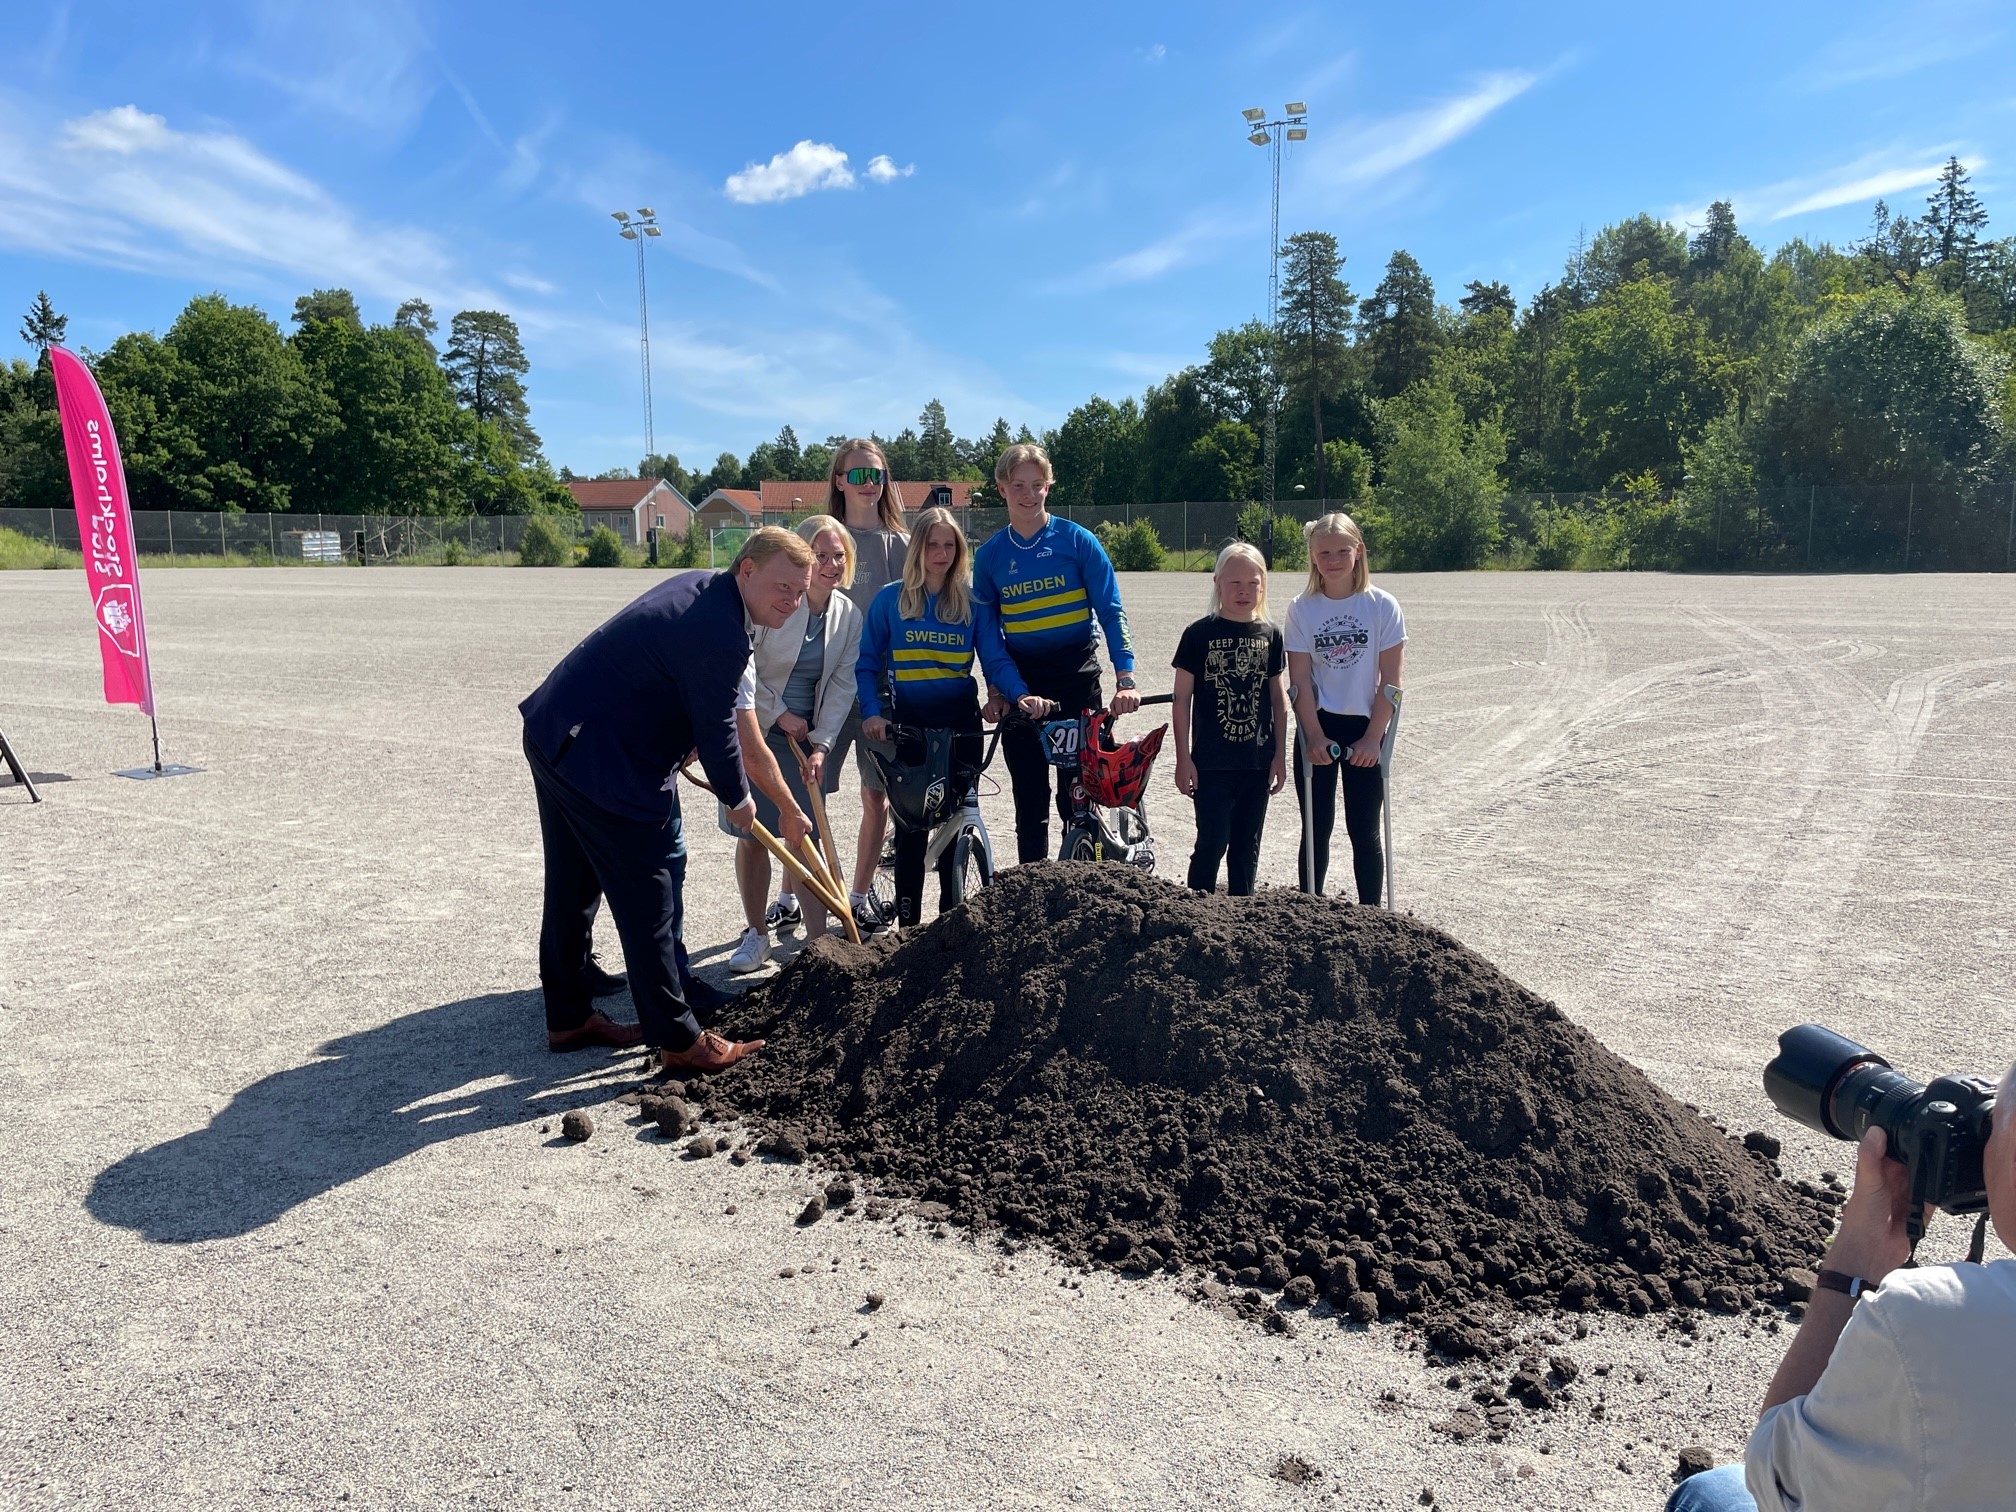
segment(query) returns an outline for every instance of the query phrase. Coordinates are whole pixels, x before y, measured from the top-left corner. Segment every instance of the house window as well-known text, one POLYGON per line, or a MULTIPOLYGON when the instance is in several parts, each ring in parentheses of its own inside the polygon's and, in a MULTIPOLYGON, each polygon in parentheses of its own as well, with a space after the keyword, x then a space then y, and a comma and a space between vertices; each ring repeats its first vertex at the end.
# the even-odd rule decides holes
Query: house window
POLYGON ((662 514, 658 514, 654 516, 654 524, 655 528, 663 529, 666 525, 666 517, 662 514))

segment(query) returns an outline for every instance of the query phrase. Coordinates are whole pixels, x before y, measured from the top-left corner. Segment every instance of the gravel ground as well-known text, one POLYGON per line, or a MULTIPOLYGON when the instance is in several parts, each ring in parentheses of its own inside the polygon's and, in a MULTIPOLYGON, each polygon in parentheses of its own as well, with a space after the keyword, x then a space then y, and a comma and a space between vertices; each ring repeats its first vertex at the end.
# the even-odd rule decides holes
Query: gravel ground
MULTIPOLYGON (((0 719, 49 801, 0 786, 0 1321, 10 1342, 0 1429, 0 1500, 29 1507, 977 1507, 1417 1507, 1658 1507, 1679 1445, 1736 1454, 1785 1336, 1726 1320, 1689 1335, 1609 1317, 1565 1345, 1584 1370, 1567 1405, 1462 1444, 1433 1428, 1467 1399, 1422 1365, 1406 1330, 1310 1320, 1285 1338, 1183 1302, 1173 1281, 1078 1274, 1033 1247, 1011 1255, 915 1220, 792 1222, 822 1180, 808 1168, 687 1158, 619 1103, 639 1060, 545 1053, 534 987, 539 852, 514 705, 577 638, 647 582, 640 573, 490 569, 157 572, 147 585, 166 755, 208 770, 157 784, 108 775, 147 759, 145 720, 103 704, 78 574, 0 575, 0 719), (560 1114, 581 1107, 597 1124, 585 1144, 561 1138, 560 1114)), ((2016 831, 2016 597, 2003 577, 1705 578, 1541 575, 1390 578, 1413 632, 1395 795, 1399 900, 1544 995, 1671 1091, 1731 1126, 1781 1132, 1790 1176, 1849 1169, 1849 1153, 1777 1118, 1757 1081, 1780 1028, 1811 1017, 1871 1043, 1909 1072, 1999 1068, 2016 1047, 2008 968, 2016 831)), ((739 930, 725 840, 693 806, 690 941, 716 980, 739 930)), ((1123 579, 1151 691, 1165 690, 1177 632, 1204 607, 1202 576, 1123 579)), ((1180 875, 1192 833, 1163 762, 1151 802, 1168 875, 1180 875)), ((1289 796, 1275 804, 1261 883, 1291 881, 1297 829, 1289 796)), ((987 800, 997 836, 1011 832, 1005 794, 987 800)))

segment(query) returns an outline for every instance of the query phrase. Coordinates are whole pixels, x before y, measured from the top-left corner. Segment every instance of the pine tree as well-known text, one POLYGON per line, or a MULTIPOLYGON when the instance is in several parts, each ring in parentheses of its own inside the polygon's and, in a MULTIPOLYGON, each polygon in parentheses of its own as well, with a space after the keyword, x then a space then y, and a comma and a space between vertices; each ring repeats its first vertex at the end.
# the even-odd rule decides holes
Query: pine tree
POLYGON ((530 366, 514 319, 496 311, 464 311, 454 315, 444 365, 456 385, 457 396, 479 421, 495 425, 521 460, 528 461, 537 456, 541 442, 529 423, 529 405, 522 382, 530 366))
POLYGON ((1277 324, 1280 377, 1289 388, 1306 390, 1314 421, 1314 443, 1321 497, 1327 497, 1327 469, 1323 452, 1322 397, 1342 373, 1352 308, 1351 291, 1340 275, 1344 261, 1333 234, 1306 231, 1290 237, 1282 249, 1284 268, 1277 324))
POLYGON ((917 465, 923 480, 937 482, 951 479, 958 469, 956 442, 941 401, 934 397, 920 414, 917 450, 917 465))
POLYGON ((438 328, 438 323, 428 302, 415 296, 406 300, 399 305, 393 320, 393 329, 410 335, 424 346, 430 357, 438 360, 438 352, 432 339, 438 328))
POLYGON ((39 291, 36 300, 27 313, 20 331, 21 340, 41 353, 53 345, 61 345, 67 329, 67 317, 57 313, 45 290, 39 291))
POLYGON ((1403 250, 1393 252, 1379 286, 1359 307, 1360 340, 1368 355, 1373 388, 1382 397, 1393 397, 1429 375, 1443 336, 1437 319, 1433 284, 1416 259, 1403 250))
POLYGON ((297 298, 292 318, 295 324, 304 327, 315 321, 338 321, 360 331, 364 327, 361 313, 353 293, 346 288, 318 289, 297 298))
POLYGON ((1716 201, 1709 207, 1706 227, 1692 240, 1688 247, 1689 277, 1697 277, 1712 274, 1727 265, 1741 240, 1732 205, 1727 201, 1716 201))
POLYGON ((1957 157, 1950 157, 1927 201, 1927 210, 1919 221, 1926 233, 1934 262, 1953 265, 1960 282, 1964 284, 1974 262, 1980 238, 1989 218, 1969 182, 1969 174, 1957 157))

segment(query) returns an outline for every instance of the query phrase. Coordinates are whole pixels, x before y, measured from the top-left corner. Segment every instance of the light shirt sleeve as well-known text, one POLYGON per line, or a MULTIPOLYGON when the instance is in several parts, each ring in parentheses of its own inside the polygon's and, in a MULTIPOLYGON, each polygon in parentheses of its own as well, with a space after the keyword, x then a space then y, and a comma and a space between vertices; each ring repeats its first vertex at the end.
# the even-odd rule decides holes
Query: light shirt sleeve
POLYGON ((1405 644, 1407 637, 1403 613, 1396 599, 1382 591, 1381 596, 1383 606, 1386 610, 1382 635, 1378 651, 1405 644))
POLYGON ((1285 621, 1284 638, 1285 651, 1306 654, 1313 654, 1313 635, 1304 612, 1304 600, 1298 596, 1290 605, 1285 621))
POLYGON ((745 667, 738 685, 734 702, 734 709, 754 712, 756 704, 756 681, 752 657, 751 662, 745 667))
POLYGON ((1885 1318, 1879 1295, 1863 1301, 1838 1339, 1826 1367, 1811 1392, 1774 1407, 1761 1418, 1747 1445, 1746 1480, 1760 1512, 1856 1512, 1923 1507, 1925 1446, 1921 1390, 1885 1318))

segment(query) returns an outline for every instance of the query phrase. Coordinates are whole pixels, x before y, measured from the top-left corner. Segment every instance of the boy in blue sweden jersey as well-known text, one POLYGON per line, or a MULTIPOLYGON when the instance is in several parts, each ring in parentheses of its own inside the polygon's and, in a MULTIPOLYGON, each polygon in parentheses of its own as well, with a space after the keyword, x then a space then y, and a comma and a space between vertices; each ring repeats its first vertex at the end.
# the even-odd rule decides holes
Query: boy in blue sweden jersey
MULTIPOLYGON (((1111 710, 1115 716, 1137 709, 1132 641, 1110 559, 1093 533, 1046 510, 1055 472, 1044 449, 1026 442, 1006 449, 996 464, 995 479, 1009 503, 1009 524, 974 552, 973 604, 978 651, 989 686, 988 720, 998 719, 1009 700, 1031 712, 1030 698, 1051 701, 1067 716, 1098 708, 1102 699, 1093 623, 1100 625, 1117 675, 1111 710)), ((1004 732, 1001 744, 1013 787, 1019 861, 1041 860, 1047 853, 1051 779, 1038 731, 1018 724, 1004 732)), ((1058 770, 1056 804, 1060 816, 1068 821, 1070 773, 1058 770)))

